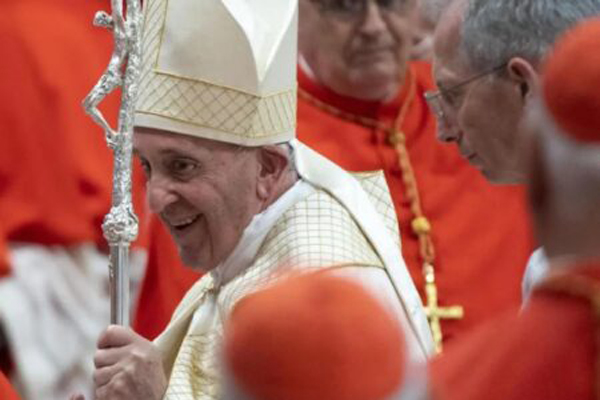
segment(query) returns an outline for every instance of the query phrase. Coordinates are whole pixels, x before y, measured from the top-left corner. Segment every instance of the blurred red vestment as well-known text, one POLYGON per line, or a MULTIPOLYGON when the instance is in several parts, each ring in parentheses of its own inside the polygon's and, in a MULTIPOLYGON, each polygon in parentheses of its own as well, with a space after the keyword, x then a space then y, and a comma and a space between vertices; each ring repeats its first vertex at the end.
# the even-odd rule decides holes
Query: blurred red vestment
POLYGON ((5 400, 19 400, 20 398, 14 390, 10 384, 10 383, 6 377, 1 371, 0 373, 0 399, 5 400))
POLYGON ((519 315, 517 308, 484 325, 471 334, 458 341, 457 345, 432 362, 430 370, 431 386, 436 400, 531 400, 535 399, 554 400, 590 400, 600 398, 600 377, 598 368, 600 357, 599 341, 600 337, 600 262, 582 265, 562 266, 555 268, 562 273, 547 278, 533 291, 528 303, 519 315))
MULTIPOLYGON (((0 149, 0 248, 5 248, 7 241, 66 246, 92 242, 101 247, 106 247, 101 230, 101 222, 109 209, 112 186, 112 155, 106 145, 102 130, 84 113, 81 102, 94 85, 107 65, 112 49, 112 35, 91 26, 95 11, 108 6, 109 1, 97 2, 69 0, 22 0, 1 6, 2 22, 0 43, 5 61, 0 64, 0 88, 4 95, 0 115, 2 142, 0 149)), ((137 213, 143 210, 143 180, 138 167, 133 190, 137 213)), ((114 123, 119 104, 119 96, 111 96, 101 107, 114 123)), ((6 251, 1 253, 0 274, 10 273, 6 251)))

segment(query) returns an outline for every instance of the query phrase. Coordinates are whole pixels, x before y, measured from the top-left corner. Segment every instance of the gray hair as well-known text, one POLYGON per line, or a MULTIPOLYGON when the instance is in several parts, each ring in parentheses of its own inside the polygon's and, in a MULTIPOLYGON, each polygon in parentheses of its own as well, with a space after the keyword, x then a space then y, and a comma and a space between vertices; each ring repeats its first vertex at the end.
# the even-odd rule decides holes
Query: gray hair
POLYGON ((474 71, 482 71, 497 67, 517 56, 525 59, 534 65, 538 64, 560 35, 577 22, 591 16, 600 15, 600 0, 470 0, 465 14, 462 35, 462 51, 474 71))
POLYGON ((263 147, 275 147, 279 149, 283 150, 288 159, 288 166, 287 171, 296 172, 296 160, 294 148, 290 144, 289 142, 282 142, 284 143, 270 144, 264 145, 256 147, 252 146, 247 146, 235 144, 230 144, 237 152, 252 151, 258 148, 263 147))
POLYGON ((285 150, 285 151, 288 156, 289 163, 288 166, 288 171, 292 172, 297 173, 296 160, 296 155, 293 147, 289 142, 286 142, 278 144, 276 146, 281 148, 285 150))

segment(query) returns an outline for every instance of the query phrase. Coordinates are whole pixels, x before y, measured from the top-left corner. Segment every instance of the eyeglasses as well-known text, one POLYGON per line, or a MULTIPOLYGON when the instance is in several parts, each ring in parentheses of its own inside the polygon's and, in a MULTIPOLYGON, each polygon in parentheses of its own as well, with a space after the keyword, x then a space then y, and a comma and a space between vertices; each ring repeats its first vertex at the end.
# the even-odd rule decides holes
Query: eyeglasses
POLYGON ((404 10, 413 0, 310 0, 320 8, 322 12, 327 13, 339 18, 348 19, 352 19, 363 15, 367 9, 367 3, 371 1, 376 3, 381 12, 390 13, 398 13, 404 10))
POLYGON ((486 70, 452 86, 434 91, 429 91, 425 92, 424 96, 431 110, 438 121, 438 122, 443 123, 447 126, 449 126, 444 104, 451 107, 455 107, 456 103, 455 99, 459 89, 464 87, 469 84, 489 75, 496 73, 504 69, 507 65, 506 62, 491 69, 486 70))

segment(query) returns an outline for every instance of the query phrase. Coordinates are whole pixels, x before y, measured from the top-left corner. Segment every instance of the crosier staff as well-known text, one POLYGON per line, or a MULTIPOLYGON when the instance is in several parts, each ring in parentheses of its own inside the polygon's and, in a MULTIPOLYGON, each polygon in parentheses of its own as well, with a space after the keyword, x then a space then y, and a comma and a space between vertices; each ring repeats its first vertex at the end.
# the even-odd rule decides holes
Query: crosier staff
POLYGON ((142 17, 140 0, 127 0, 126 19, 123 13, 123 0, 112 0, 112 16, 103 11, 98 12, 94 19, 94 25, 113 30, 115 47, 107 68, 98 82, 82 103, 84 108, 94 121, 103 128, 109 146, 113 151, 114 161, 112 203, 110 212, 106 215, 102 227, 104 236, 110 247, 109 271, 110 277, 111 324, 129 326, 129 245, 136 238, 138 231, 138 220, 133 211, 131 195, 132 165, 132 147, 134 108, 137 95, 138 81, 141 69, 141 29, 142 17), (119 86, 123 88, 117 131, 113 130, 97 107, 106 96, 119 86))

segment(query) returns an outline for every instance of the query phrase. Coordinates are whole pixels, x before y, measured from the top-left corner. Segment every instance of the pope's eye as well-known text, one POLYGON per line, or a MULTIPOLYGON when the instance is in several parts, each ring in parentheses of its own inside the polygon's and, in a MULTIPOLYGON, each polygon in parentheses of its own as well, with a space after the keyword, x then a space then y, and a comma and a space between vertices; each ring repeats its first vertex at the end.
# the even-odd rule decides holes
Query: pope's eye
POLYGON ((184 159, 174 159, 169 162, 168 167, 170 172, 176 175, 181 176, 187 175, 194 171, 198 167, 197 163, 190 160, 184 159))
POLYGON ((145 175, 146 179, 149 179, 151 174, 151 169, 150 165, 146 160, 140 159, 140 163, 145 175))

